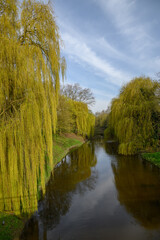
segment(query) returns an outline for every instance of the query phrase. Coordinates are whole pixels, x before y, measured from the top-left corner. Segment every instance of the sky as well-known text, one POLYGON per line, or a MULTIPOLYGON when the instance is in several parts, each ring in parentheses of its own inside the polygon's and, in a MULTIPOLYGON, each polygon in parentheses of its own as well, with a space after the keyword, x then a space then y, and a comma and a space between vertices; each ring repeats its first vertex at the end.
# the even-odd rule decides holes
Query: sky
POLYGON ((78 83, 83 87, 91 89, 96 99, 96 104, 90 108, 94 113, 98 111, 106 110, 114 97, 118 96, 121 87, 135 77, 144 75, 152 78, 156 78, 156 73, 160 72, 160 33, 159 29, 160 25, 160 0, 51 0, 54 8, 57 23, 63 43, 61 53, 66 58, 67 64, 67 80, 64 82, 71 84, 78 83))

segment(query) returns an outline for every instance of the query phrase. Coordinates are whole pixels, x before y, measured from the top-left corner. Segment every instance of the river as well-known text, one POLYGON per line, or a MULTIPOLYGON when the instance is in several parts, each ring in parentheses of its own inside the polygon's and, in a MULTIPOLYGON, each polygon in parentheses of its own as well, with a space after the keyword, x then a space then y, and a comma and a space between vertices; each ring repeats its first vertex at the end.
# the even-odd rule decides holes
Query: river
POLYGON ((98 142, 86 143, 79 148, 71 152, 56 166, 46 187, 46 195, 39 201, 38 210, 27 223, 19 240, 113 240, 160 240, 160 170, 156 167, 136 156, 128 157, 118 155, 116 149, 116 143, 107 143, 103 141, 96 141, 98 142))

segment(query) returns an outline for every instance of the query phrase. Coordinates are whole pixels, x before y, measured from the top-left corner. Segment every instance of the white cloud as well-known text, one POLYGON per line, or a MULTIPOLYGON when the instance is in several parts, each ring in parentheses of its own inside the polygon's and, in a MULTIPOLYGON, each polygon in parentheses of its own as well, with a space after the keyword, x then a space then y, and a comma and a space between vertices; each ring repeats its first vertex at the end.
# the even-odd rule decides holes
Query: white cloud
POLYGON ((108 62, 104 59, 97 55, 96 52, 91 49, 86 43, 79 40, 71 35, 67 33, 63 33, 62 36, 63 39, 65 43, 64 53, 65 52, 69 55, 73 56, 75 59, 75 61, 80 60, 83 62, 84 62, 90 66, 88 67, 92 67, 92 71, 93 70, 95 74, 97 71, 105 77, 105 76, 109 76, 110 81, 119 86, 123 85, 121 84, 129 80, 130 78, 129 74, 126 73, 114 67, 108 62))
MULTIPOLYGON (((76 12, 77 16, 76 16, 82 24, 87 24, 89 31, 83 31, 74 19, 75 17, 72 11, 66 13, 64 6, 59 5, 57 14, 58 16, 57 20, 59 25, 62 39, 64 43, 64 47, 63 51, 71 60, 70 62, 76 62, 81 67, 84 77, 82 77, 78 67, 78 73, 75 73, 75 68, 73 71, 71 63, 67 71, 68 80, 74 83, 75 79, 79 79, 79 83, 88 87, 92 87, 92 91, 95 95, 97 101, 95 105, 92 109, 94 112, 106 109, 110 101, 109 100, 115 96, 109 93, 114 93, 116 95, 120 87, 134 77, 145 74, 150 76, 159 71, 160 58, 158 56, 155 51, 160 47, 159 41, 152 35, 148 26, 152 26, 151 16, 144 21, 143 17, 140 13, 139 2, 138 0, 90 0, 92 3, 93 11, 97 5, 101 8, 103 12, 96 12, 102 14, 100 19, 104 19, 104 22, 99 22, 97 17, 97 27, 101 24, 101 29, 95 27, 93 17, 91 13, 88 14, 88 18, 83 18, 81 12, 76 12), (86 77, 88 75, 92 77, 93 74, 93 79, 89 78, 89 81, 86 77), (76 74, 80 74, 79 78, 74 77, 76 74), (84 75, 88 70, 89 74, 84 75), (105 22, 106 18, 108 22, 105 22)), ((149 9, 147 8, 144 10, 149 13, 149 9)), ((57 6, 60 1, 57 0, 57 6)))
POLYGON ((115 93, 114 95, 110 93, 105 91, 106 90, 100 90, 91 88, 91 92, 92 91, 94 95, 97 95, 101 97, 101 98, 105 97, 106 99, 110 99, 114 97, 115 97, 115 93))
POLYGON ((116 94, 112 94, 107 91, 103 90, 93 89, 90 90, 93 92, 94 96, 96 96, 96 100, 95 105, 91 107, 91 109, 93 113, 100 112, 103 110, 107 110, 107 109, 109 106, 111 102, 111 98, 112 99, 116 97, 116 94))
POLYGON ((110 104, 111 100, 105 99, 104 97, 104 100, 102 100, 98 98, 97 97, 95 105, 91 107, 91 109, 93 113, 100 112, 103 110, 107 110, 107 109, 110 104))

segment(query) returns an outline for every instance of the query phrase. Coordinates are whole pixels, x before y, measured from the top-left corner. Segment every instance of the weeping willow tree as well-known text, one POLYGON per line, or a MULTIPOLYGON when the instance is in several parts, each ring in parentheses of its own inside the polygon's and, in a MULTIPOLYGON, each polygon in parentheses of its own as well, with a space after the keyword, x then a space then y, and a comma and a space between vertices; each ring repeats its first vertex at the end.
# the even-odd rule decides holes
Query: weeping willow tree
POLYGON ((76 101, 69 98, 63 95, 61 95, 59 99, 58 110, 57 109, 58 114, 58 118, 57 131, 61 133, 72 132, 73 132, 84 137, 89 136, 87 137, 91 137, 94 135, 95 117, 89 109, 86 103, 76 101))
POLYGON ((110 132, 115 134, 119 142, 119 153, 124 155, 133 154, 137 153, 138 151, 157 146, 158 140, 158 132, 159 118, 157 98, 157 91, 159 87, 159 83, 148 78, 144 77, 134 79, 122 88, 118 98, 113 99, 111 107, 111 111, 109 117, 110 132))
POLYGON ((66 97, 60 94, 59 99, 57 111, 57 133, 69 133, 73 132, 74 121, 72 113, 71 105, 70 104, 70 100, 66 97))
POLYGON ((64 59, 61 59, 60 52, 60 38, 55 20, 53 11, 50 5, 32 0, 26 0, 20 5, 17 0, 0 0, 0 55, 1 59, 0 64, 0 211, 4 210, 9 211, 13 210, 18 214, 20 211, 31 212, 37 208, 37 194, 39 184, 44 194, 45 190, 45 164, 53 168, 52 136, 56 129, 57 119, 57 114, 56 110, 57 106, 60 83, 59 76, 60 72, 64 75, 66 66, 64 59))
POLYGON ((75 101, 71 99, 69 99, 69 102, 72 114, 73 123, 72 127, 72 131, 76 133, 77 134, 81 135, 85 137, 88 136, 89 138, 93 136, 94 135, 95 117, 92 113, 88 108, 87 104, 82 102, 75 101))
POLYGON ((90 105, 94 103, 94 98, 92 93, 90 89, 83 89, 79 84, 76 84, 72 85, 67 85, 62 87, 59 99, 58 110, 57 109, 58 114, 58 118, 57 131, 62 133, 67 132, 73 132, 77 134, 81 135, 84 137, 91 137, 94 135, 95 117, 91 111, 89 110, 88 105, 90 105))

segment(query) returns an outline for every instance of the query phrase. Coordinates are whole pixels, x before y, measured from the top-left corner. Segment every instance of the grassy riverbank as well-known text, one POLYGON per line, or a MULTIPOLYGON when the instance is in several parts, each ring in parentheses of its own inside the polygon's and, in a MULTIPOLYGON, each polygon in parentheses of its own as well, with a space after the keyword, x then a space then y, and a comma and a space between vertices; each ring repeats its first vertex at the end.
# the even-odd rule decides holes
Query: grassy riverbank
POLYGON ((142 158, 146 160, 159 167, 160 169, 160 152, 157 152, 153 153, 144 153, 142 154, 142 158))
POLYGON ((2 213, 0 213, 0 239, 3 240, 10 240, 14 238, 14 236, 16 236, 20 233, 23 228, 24 224, 24 218, 20 218, 12 214, 2 213))
POLYGON ((53 143, 54 145, 53 153, 54 155, 54 164, 56 164, 68 153, 71 148, 78 147, 84 142, 83 138, 74 134, 68 134, 60 136, 59 135, 54 137, 53 143))
MULTIPOLYGON (((4 213, 0 212, 0 240, 10 240, 14 239, 16 240, 16 238, 22 230, 24 226, 26 219, 26 217, 20 217, 16 216, 12 213, 4 213)), ((67 134, 59 136, 60 135, 58 135, 54 137, 53 144, 54 165, 54 166, 68 153, 71 148, 78 147, 84 142, 83 138, 74 134, 67 134)), ((47 169, 46 174, 46 182, 49 180, 52 169, 47 169)))

